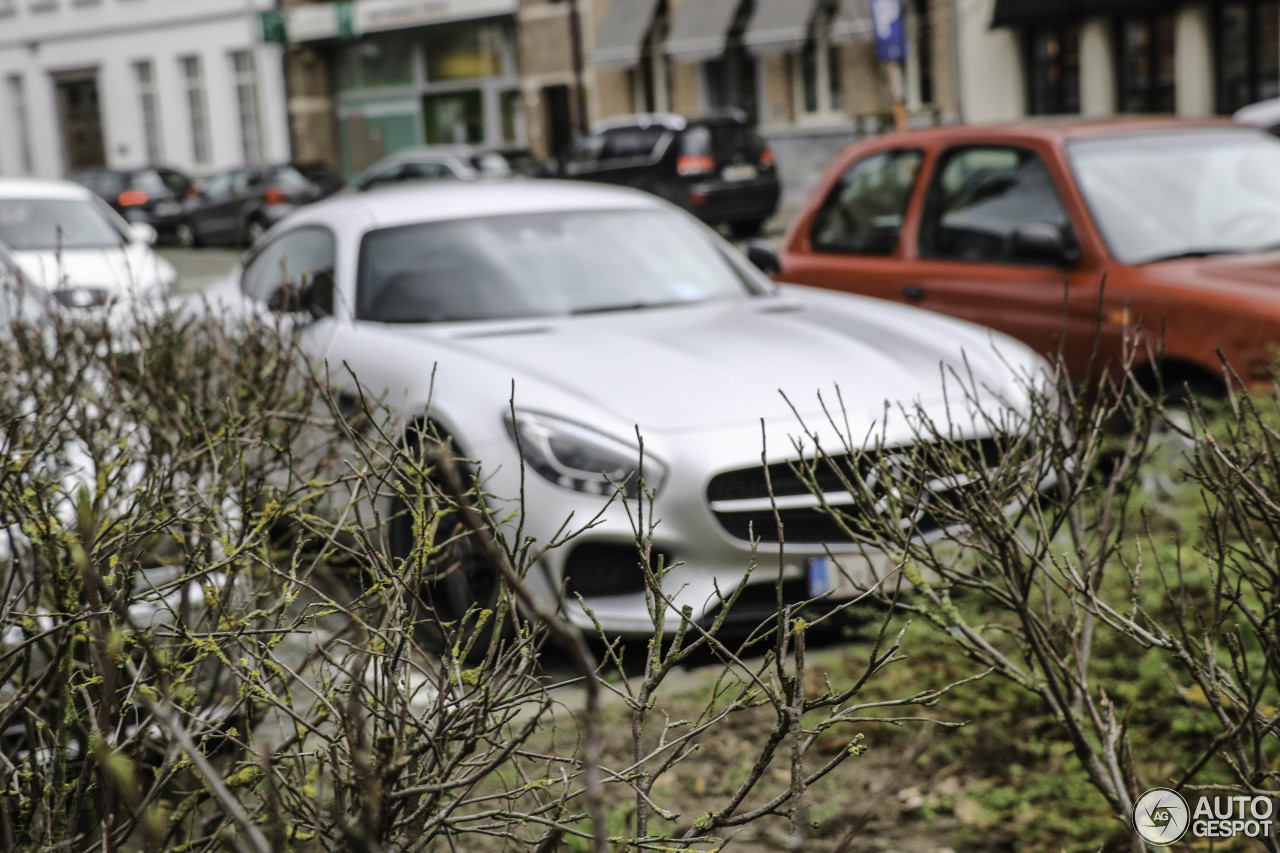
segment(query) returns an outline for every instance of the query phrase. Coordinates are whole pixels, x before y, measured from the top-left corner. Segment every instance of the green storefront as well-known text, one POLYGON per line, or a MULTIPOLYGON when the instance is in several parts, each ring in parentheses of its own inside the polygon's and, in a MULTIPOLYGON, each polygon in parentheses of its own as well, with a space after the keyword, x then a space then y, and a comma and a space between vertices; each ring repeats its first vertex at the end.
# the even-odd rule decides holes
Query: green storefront
POLYGON ((350 37, 330 42, 338 128, 338 148, 343 169, 350 178, 383 156, 417 145, 456 144, 492 145, 525 143, 525 134, 515 52, 515 0, 357 0, 349 5, 350 37))

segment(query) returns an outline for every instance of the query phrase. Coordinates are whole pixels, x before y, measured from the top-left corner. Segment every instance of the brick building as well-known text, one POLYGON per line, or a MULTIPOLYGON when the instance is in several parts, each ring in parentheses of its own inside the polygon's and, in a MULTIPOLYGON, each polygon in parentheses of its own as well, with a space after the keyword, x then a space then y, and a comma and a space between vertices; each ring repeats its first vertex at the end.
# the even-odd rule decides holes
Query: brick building
MULTIPOLYGON (((732 106, 747 113, 777 153, 788 202, 802 197, 832 156, 853 139, 891 126, 891 102, 886 75, 875 55, 869 0, 576 0, 521 0, 518 14, 520 58, 529 143, 543 155, 553 153, 564 136, 563 124, 586 112, 586 123, 632 112, 671 111, 691 115, 732 106), (572 95, 567 112, 548 99, 548 87, 565 86, 572 95), (579 80, 583 91, 581 107, 575 101, 579 80), (579 35, 576 52, 573 37, 575 16, 579 35)), ((958 120, 954 0, 903 0, 907 40, 905 95, 911 124, 958 120)))

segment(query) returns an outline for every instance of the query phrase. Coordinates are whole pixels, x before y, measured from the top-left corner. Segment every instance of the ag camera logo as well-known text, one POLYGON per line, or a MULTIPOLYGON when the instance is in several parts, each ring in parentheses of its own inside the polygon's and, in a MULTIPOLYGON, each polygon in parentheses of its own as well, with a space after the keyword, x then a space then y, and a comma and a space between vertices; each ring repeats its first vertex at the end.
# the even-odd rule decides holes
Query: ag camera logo
POLYGON ((1135 804, 1133 814, 1133 824, 1135 829, 1146 842, 1154 846, 1168 846, 1177 842, 1185 835, 1190 824, 1191 813, 1186 801, 1175 791, 1165 788, 1153 788, 1142 795, 1135 804))

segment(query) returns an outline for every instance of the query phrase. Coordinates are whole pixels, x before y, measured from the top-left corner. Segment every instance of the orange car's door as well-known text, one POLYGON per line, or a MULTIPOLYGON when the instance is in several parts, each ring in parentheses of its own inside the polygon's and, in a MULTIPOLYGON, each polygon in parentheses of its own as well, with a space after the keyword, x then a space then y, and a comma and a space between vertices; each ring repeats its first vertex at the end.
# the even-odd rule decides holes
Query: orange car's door
POLYGON ((804 248, 787 266, 782 278, 815 286, 889 299, 898 299, 910 273, 903 268, 900 238, 909 203, 923 159, 923 153, 916 149, 896 149, 871 153, 851 164, 831 189, 803 235, 804 248))
POLYGON ((913 245, 907 247, 901 298, 912 303, 998 329, 1025 342, 1051 358, 1061 349, 1072 377, 1082 380, 1097 342, 1104 361, 1120 356, 1122 327, 1101 317, 1102 276, 1080 263, 1074 228, 1051 174, 1040 155, 1028 148, 1006 145, 968 145, 951 148, 939 156, 924 195, 913 245))

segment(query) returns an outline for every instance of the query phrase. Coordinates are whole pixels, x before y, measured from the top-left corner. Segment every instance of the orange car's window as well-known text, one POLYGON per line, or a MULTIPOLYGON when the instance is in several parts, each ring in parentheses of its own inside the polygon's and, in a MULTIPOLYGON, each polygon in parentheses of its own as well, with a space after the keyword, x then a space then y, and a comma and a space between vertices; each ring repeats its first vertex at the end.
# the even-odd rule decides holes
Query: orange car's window
POLYGON ((1039 156, 1025 149, 993 146, 955 149, 947 154, 936 172, 926 197, 919 235, 920 257, 977 262, 1014 263, 1036 262, 1016 256, 1011 250, 1013 231, 1024 225, 1047 225, 1060 229, 1066 246, 1073 244, 1066 212, 1054 187, 1050 174, 1039 156))
POLYGON ((850 167, 824 202, 816 218, 810 234, 811 243, 816 251, 854 254, 889 255, 896 249, 903 218, 922 158, 920 151, 900 150, 876 154, 857 162, 850 167))

